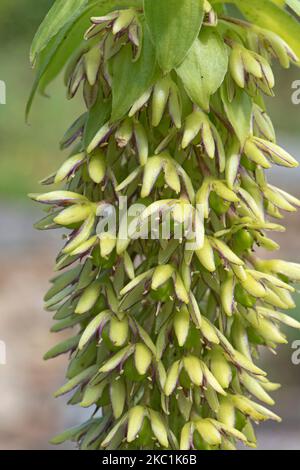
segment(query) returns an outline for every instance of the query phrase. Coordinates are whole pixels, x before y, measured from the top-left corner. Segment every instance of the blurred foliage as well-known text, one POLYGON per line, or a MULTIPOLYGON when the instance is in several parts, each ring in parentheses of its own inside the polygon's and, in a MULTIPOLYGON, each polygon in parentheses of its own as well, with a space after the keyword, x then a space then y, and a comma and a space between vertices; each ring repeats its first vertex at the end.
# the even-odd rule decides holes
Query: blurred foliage
POLYGON ((292 94, 295 90, 292 89, 293 82, 300 79, 300 70, 298 67, 294 66, 287 70, 282 70, 279 65, 274 63, 274 70, 276 81, 275 94, 275 98, 268 98, 266 100, 268 111, 271 116, 275 126, 278 131, 290 134, 295 134, 299 135, 300 115, 300 105, 296 105, 292 103, 292 94))
POLYGON ((15 1, 7 0, 1 0, 0 5, 0 16, 1 20, 0 39, 6 41, 15 39, 17 40, 32 36, 33 32, 39 24, 41 19, 53 3, 53 0, 19 0, 15 1))
POLYGON ((65 91, 60 80, 50 88, 51 100, 40 97, 36 98, 28 126, 25 122, 25 106, 33 81, 34 76, 29 63, 29 49, 34 34, 39 24, 52 4, 54 0, 19 0, 15 2, 8 0, 0 0, 1 28, 0 32, 1 46, 0 54, 1 68, 0 79, 5 81, 7 89, 7 104, 0 107, 0 127, 1 131, 0 148, 0 199, 17 198, 27 202, 26 193, 40 190, 38 180, 45 174, 53 172, 63 157, 58 148, 58 142, 75 114, 76 103, 68 103, 65 98, 65 91))

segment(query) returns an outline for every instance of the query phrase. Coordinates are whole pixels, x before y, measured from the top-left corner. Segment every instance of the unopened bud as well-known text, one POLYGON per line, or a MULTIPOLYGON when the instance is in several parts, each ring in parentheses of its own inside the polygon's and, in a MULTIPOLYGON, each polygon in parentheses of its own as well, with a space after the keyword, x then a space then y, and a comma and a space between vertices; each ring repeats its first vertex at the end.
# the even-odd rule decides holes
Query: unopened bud
POLYGON ((153 92, 152 105, 152 124, 155 128, 160 124, 169 98, 170 92, 171 82, 168 76, 161 79, 155 84, 153 92))
POLYGON ((126 147, 130 141, 132 137, 133 133, 133 128, 132 121, 129 119, 125 119, 122 123, 118 130, 116 132, 115 137, 119 147, 122 148, 126 147))
POLYGON ((88 164, 88 168, 89 174, 91 178, 96 184, 100 184, 103 180, 105 178, 106 172, 106 161, 104 153, 99 149, 97 149, 91 156, 88 164))

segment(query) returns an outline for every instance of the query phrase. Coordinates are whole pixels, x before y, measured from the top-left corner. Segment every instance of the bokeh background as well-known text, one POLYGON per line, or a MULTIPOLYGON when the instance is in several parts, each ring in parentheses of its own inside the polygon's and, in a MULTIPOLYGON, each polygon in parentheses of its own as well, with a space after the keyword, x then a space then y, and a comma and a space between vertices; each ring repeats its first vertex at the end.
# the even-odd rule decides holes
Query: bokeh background
MULTIPOLYGON (((74 408, 66 409, 65 399, 54 400, 52 393, 63 383, 65 358, 57 359, 45 364, 41 357, 58 339, 58 335, 49 333, 51 315, 43 311, 42 297, 47 288, 55 254, 59 245, 59 235, 35 232, 32 225, 39 217, 40 213, 27 198, 26 193, 40 190, 38 181, 55 170, 64 157, 58 148, 58 141, 80 107, 80 103, 66 101, 61 78, 50 89, 51 99, 37 97, 28 126, 24 120, 24 109, 33 79, 33 73, 29 66, 28 53, 32 37, 39 23, 54 0, 0 0, 0 79, 5 81, 7 88, 7 105, 0 105, 0 340, 5 341, 7 349, 7 365, 0 365, 0 450, 15 449, 54 449, 48 443, 49 439, 64 428, 80 422, 81 412, 74 408)), ((300 449, 300 366, 293 365, 291 343, 300 337, 300 333, 288 331, 289 345, 279 349, 278 357, 264 353, 262 360, 272 379, 283 384, 282 390, 276 393, 276 404, 275 411, 283 417, 283 424, 264 424, 258 429, 259 449, 300 449)), ((277 71, 276 98, 269 100, 269 109, 278 130, 279 142, 300 161, 300 106, 293 105, 291 99, 293 80, 300 80, 300 69, 292 68, 286 72, 277 71)), ((291 260, 300 262, 299 215, 286 217, 287 233, 277 236, 282 248, 279 255, 291 260)), ((276 169, 270 172, 269 179, 300 197, 300 169, 290 172, 276 169)), ((296 296, 298 306, 292 314, 300 319, 300 296, 296 296)))

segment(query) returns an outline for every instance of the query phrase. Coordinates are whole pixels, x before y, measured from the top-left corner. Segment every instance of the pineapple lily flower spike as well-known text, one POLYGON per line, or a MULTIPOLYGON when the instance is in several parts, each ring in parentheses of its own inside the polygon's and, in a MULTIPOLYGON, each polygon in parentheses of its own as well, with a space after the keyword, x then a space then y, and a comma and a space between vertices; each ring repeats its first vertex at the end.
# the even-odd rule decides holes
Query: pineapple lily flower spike
POLYGON ((255 448, 256 440, 253 423, 281 419, 269 409, 275 403, 269 394, 278 388, 255 363, 262 346, 272 350, 287 340, 280 328, 281 323, 300 329, 300 324, 283 312, 295 306, 292 295, 300 278, 300 265, 276 259, 262 260, 258 247, 273 252, 279 248, 267 233, 285 230, 278 222, 284 211, 293 212, 300 206, 300 200, 267 182, 265 171, 275 165, 291 168, 298 166, 296 160, 276 143, 276 136, 264 103, 264 96, 274 94, 273 59, 286 68, 292 63, 299 66, 300 48, 299 1, 232 0, 242 16, 232 18, 224 0, 56 0, 33 41, 30 59, 38 71, 28 106, 28 113, 36 91, 44 92, 48 84, 64 69, 68 99, 83 93, 84 112, 67 131, 61 141, 61 148, 70 152, 59 170, 42 182, 46 185, 55 185, 54 190, 30 196, 37 202, 46 204, 46 216, 35 226, 42 230, 65 227, 68 234, 54 266, 57 272, 45 297, 46 309, 55 313, 53 331, 71 330, 70 337, 46 353, 45 359, 68 353, 67 382, 55 393, 56 397, 72 392, 69 404, 91 409, 91 419, 53 438, 56 445, 68 440, 76 442, 80 449, 151 449, 157 447, 186 450, 234 449, 239 442, 255 448), (137 203, 144 206, 143 212, 122 217, 115 230, 98 233, 99 222, 108 208, 118 214, 125 197, 129 208, 137 203), (193 246, 185 233, 179 238, 174 234, 188 219, 192 222, 198 241, 193 246), (156 237, 140 236, 138 229, 146 226, 152 216, 157 223, 156 237), (169 237, 164 236, 162 220, 169 213, 171 220, 169 237), (123 237, 120 233, 128 221, 134 223, 133 234, 123 237))

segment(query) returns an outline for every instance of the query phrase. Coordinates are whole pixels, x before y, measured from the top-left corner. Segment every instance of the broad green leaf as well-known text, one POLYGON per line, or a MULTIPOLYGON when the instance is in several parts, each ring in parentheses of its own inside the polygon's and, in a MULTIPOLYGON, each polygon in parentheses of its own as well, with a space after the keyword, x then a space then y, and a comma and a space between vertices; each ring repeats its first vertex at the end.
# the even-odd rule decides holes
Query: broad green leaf
POLYGON ((209 107, 210 96, 216 92, 221 85, 223 81, 228 68, 228 56, 226 48, 223 41, 218 34, 213 32, 209 29, 205 29, 200 34, 199 38, 194 43, 181 66, 177 69, 177 73, 181 79, 188 94, 192 101, 197 104, 203 109, 207 111, 209 107))
POLYGON ((144 27, 144 34, 142 50, 138 60, 134 62, 133 58, 131 45, 124 46, 112 61, 111 67, 112 77, 112 89, 113 99, 111 120, 116 121, 122 118, 129 110, 136 100, 140 98, 154 82, 157 71, 157 67, 154 48, 150 39, 148 30, 144 27))
POLYGON ((54 36, 56 36, 66 24, 74 22, 81 12, 83 7, 88 3, 88 0, 56 0, 52 7, 41 24, 33 40, 30 55, 31 62, 33 63, 38 55, 47 45, 54 36))
POLYGON ((229 101, 227 96, 226 87, 222 87, 222 91, 221 94, 224 107, 227 116, 242 146, 243 146, 246 140, 249 136, 251 128, 252 106, 252 100, 247 93, 240 89, 236 89, 236 93, 235 96, 231 102, 229 101))
POLYGON ((146 20, 156 50, 158 62, 164 72, 169 72, 180 65, 199 34, 203 18, 203 0, 144 0, 144 8, 146 20))

